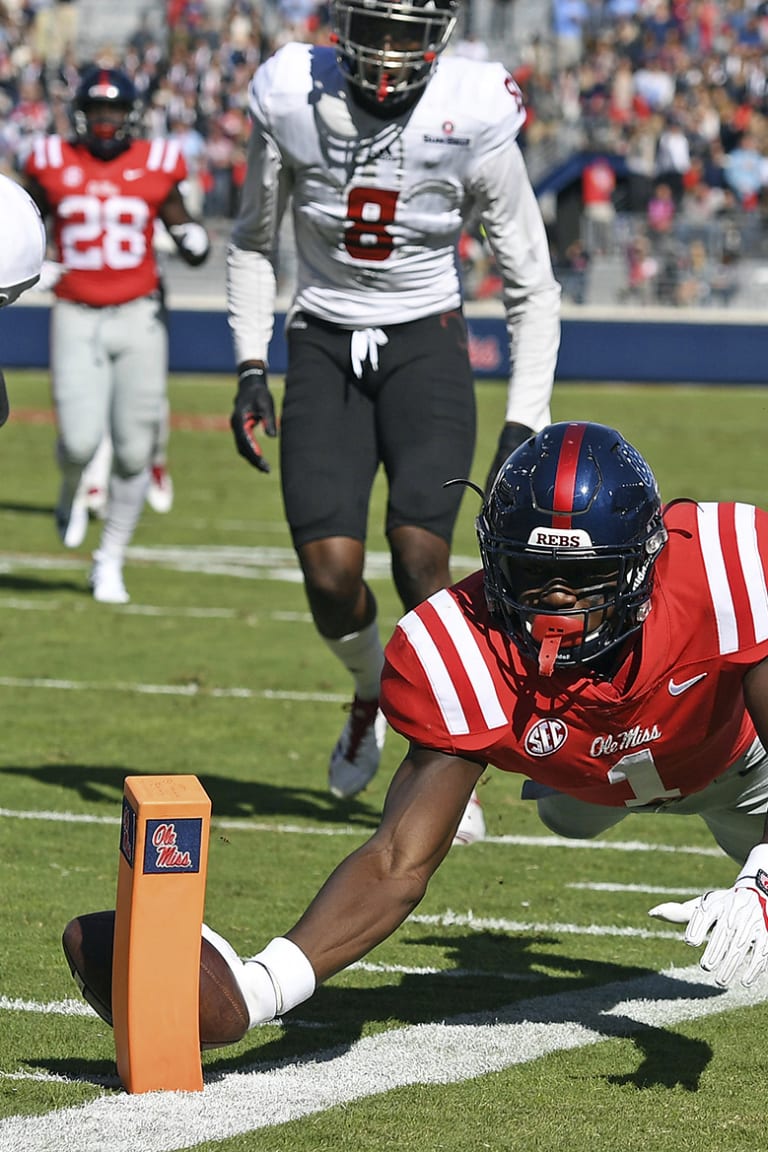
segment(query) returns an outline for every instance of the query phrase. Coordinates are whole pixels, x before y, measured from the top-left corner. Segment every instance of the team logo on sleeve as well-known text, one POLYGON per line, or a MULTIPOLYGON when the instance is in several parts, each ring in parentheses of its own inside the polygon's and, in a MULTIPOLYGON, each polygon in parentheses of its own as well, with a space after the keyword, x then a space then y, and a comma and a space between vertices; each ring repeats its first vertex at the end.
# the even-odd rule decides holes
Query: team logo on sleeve
POLYGON ((530 755, 538 758, 545 757, 554 753, 564 745, 568 735, 568 728, 564 721, 557 719, 543 719, 536 722, 526 734, 524 745, 526 752, 530 755))

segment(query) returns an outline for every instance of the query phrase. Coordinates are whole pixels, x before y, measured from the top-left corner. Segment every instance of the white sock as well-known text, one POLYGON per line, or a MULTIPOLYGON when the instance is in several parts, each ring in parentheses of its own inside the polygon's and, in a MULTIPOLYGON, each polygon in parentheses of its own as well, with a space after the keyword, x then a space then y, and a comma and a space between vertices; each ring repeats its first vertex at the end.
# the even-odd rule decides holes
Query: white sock
POLYGON ((314 993, 316 982, 313 969, 300 948, 286 938, 274 938, 258 956, 242 961, 228 942, 203 923, 202 934, 220 953, 227 962, 236 980, 249 1012, 250 1027, 266 1022, 302 1003, 314 993))
POLYGON ((150 476, 149 470, 145 469, 135 476, 124 478, 113 473, 110 478, 107 512, 99 546, 100 553, 122 562, 127 547, 133 535, 143 509, 150 476))
POLYGON ((376 619, 371 624, 359 631, 348 634, 338 639, 324 638, 326 644, 332 652, 348 670, 354 679, 355 693, 362 700, 368 701, 378 698, 381 675, 384 663, 384 654, 376 619))

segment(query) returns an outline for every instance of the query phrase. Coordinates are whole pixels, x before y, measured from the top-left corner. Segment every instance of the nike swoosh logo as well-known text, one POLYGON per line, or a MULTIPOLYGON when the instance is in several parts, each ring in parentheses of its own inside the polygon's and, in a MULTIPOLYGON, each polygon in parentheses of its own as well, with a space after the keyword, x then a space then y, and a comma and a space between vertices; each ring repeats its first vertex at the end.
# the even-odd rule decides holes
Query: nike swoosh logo
POLYGON ((678 683, 676 683, 673 678, 669 679, 668 688, 670 695, 677 696, 685 692, 691 687, 706 677, 709 674, 705 672, 678 683))

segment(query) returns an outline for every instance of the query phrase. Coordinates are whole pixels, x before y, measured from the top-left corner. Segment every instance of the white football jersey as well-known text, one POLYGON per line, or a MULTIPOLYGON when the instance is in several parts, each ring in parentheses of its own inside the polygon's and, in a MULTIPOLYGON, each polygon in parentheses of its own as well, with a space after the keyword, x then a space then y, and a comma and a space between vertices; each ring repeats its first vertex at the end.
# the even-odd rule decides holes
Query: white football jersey
POLYGON ((272 319, 256 313, 271 309, 270 291, 245 291, 240 272, 249 266, 247 252, 274 260, 281 217, 291 198, 298 265, 294 306, 320 319, 352 329, 398 324, 457 307, 462 298, 456 246, 466 217, 473 209, 481 216, 501 277, 516 367, 541 384, 532 412, 518 412, 513 418, 534 427, 547 422, 549 397, 559 337, 559 288, 554 279, 544 227, 516 138, 526 116, 517 84, 501 64, 442 56, 417 105, 396 119, 382 120, 360 109, 351 98, 333 48, 290 43, 259 67, 249 89, 253 128, 240 213, 233 232, 230 265, 230 315, 239 359, 261 359, 265 327, 272 319))

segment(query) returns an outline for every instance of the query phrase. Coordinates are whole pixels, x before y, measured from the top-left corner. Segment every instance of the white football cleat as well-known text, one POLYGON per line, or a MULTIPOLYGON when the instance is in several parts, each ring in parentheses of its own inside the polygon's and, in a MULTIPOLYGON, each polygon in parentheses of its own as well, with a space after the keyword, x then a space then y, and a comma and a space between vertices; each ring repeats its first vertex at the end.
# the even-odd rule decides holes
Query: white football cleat
POLYGON ((156 465, 151 468, 149 485, 146 498, 149 505, 155 512, 162 514, 170 512, 173 506, 174 492, 173 483, 170 475, 165 467, 161 465, 156 465))
POLYGON ((61 504, 56 509, 56 524, 58 533, 65 547, 72 549, 80 547, 86 536, 89 521, 88 508, 78 493, 68 510, 61 504))
POLYGON ((97 550, 92 557, 94 561, 89 580, 94 600, 101 603, 116 604, 127 604, 130 599, 123 580, 122 563, 113 557, 105 556, 97 550))
POLYGON ((350 798, 362 791, 375 775, 378 769, 385 738, 387 726, 386 718, 378 707, 378 700, 363 701, 356 696, 351 704, 347 721, 330 758, 328 777, 329 789, 334 796, 344 799, 350 798))
POLYGON ((481 805, 475 790, 473 790, 471 797, 463 815, 453 840, 453 845, 466 845, 484 840, 486 833, 486 828, 484 816, 481 805))

